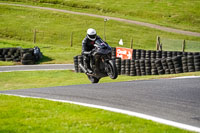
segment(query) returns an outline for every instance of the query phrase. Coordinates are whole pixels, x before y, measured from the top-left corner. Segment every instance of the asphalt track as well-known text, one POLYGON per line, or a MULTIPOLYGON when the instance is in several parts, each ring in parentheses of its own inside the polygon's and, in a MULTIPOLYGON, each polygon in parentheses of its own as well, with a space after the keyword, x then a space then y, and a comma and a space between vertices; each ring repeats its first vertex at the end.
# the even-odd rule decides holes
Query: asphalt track
POLYGON ((167 79, 135 81, 112 83, 91 84, 79 85, 65 86, 42 88, 38 88, 18 90, 0 91, 0 93, 7 94, 37 97, 53 99, 64 100, 97 105, 110 107, 120 109, 137 112, 161 118, 172 121, 189 125, 200 128, 200 78, 182 79, 167 79))

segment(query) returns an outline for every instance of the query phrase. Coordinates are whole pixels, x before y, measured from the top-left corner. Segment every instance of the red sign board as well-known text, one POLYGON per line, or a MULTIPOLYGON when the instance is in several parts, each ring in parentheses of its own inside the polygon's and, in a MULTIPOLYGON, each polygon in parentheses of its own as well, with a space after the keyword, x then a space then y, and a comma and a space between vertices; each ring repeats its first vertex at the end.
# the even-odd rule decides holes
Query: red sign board
POLYGON ((120 57, 122 59, 132 59, 132 57, 133 49, 126 48, 116 47, 116 57, 120 57))

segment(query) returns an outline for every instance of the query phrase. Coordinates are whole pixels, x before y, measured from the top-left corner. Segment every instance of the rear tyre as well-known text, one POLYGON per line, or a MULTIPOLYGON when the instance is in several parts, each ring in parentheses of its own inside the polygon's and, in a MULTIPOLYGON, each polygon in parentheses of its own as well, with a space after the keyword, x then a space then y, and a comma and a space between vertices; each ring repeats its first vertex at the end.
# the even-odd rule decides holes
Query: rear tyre
POLYGON ((108 76, 112 79, 116 79, 118 77, 118 73, 115 63, 111 60, 109 60, 108 63, 107 68, 107 72, 108 76))
POLYGON ((88 78, 91 82, 92 83, 98 83, 100 79, 96 78, 97 77, 89 76, 88 74, 88 78))

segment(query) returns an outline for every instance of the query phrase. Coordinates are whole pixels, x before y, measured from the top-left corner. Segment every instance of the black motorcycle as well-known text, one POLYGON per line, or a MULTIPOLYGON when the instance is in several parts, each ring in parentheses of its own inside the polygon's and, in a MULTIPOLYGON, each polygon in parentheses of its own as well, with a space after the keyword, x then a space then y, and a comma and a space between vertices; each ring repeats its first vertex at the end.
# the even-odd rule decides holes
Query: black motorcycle
POLYGON ((98 83, 101 78, 104 77, 108 76, 112 79, 116 79, 118 76, 118 72, 116 66, 114 62, 111 58, 111 56, 112 48, 106 43, 100 39, 96 40, 94 45, 95 47, 90 57, 90 66, 93 72, 92 74, 89 74, 83 64, 80 63, 79 65, 80 67, 83 71, 88 77, 89 80, 93 83, 98 83))

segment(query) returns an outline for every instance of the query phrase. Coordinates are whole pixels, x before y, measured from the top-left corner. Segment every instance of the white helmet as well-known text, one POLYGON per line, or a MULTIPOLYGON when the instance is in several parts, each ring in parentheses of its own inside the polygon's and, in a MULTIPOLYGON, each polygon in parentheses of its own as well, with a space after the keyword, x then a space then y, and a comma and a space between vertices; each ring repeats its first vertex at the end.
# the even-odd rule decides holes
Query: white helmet
POLYGON ((87 31, 87 36, 91 41, 95 41, 96 39, 96 30, 91 28, 90 27, 87 31))

